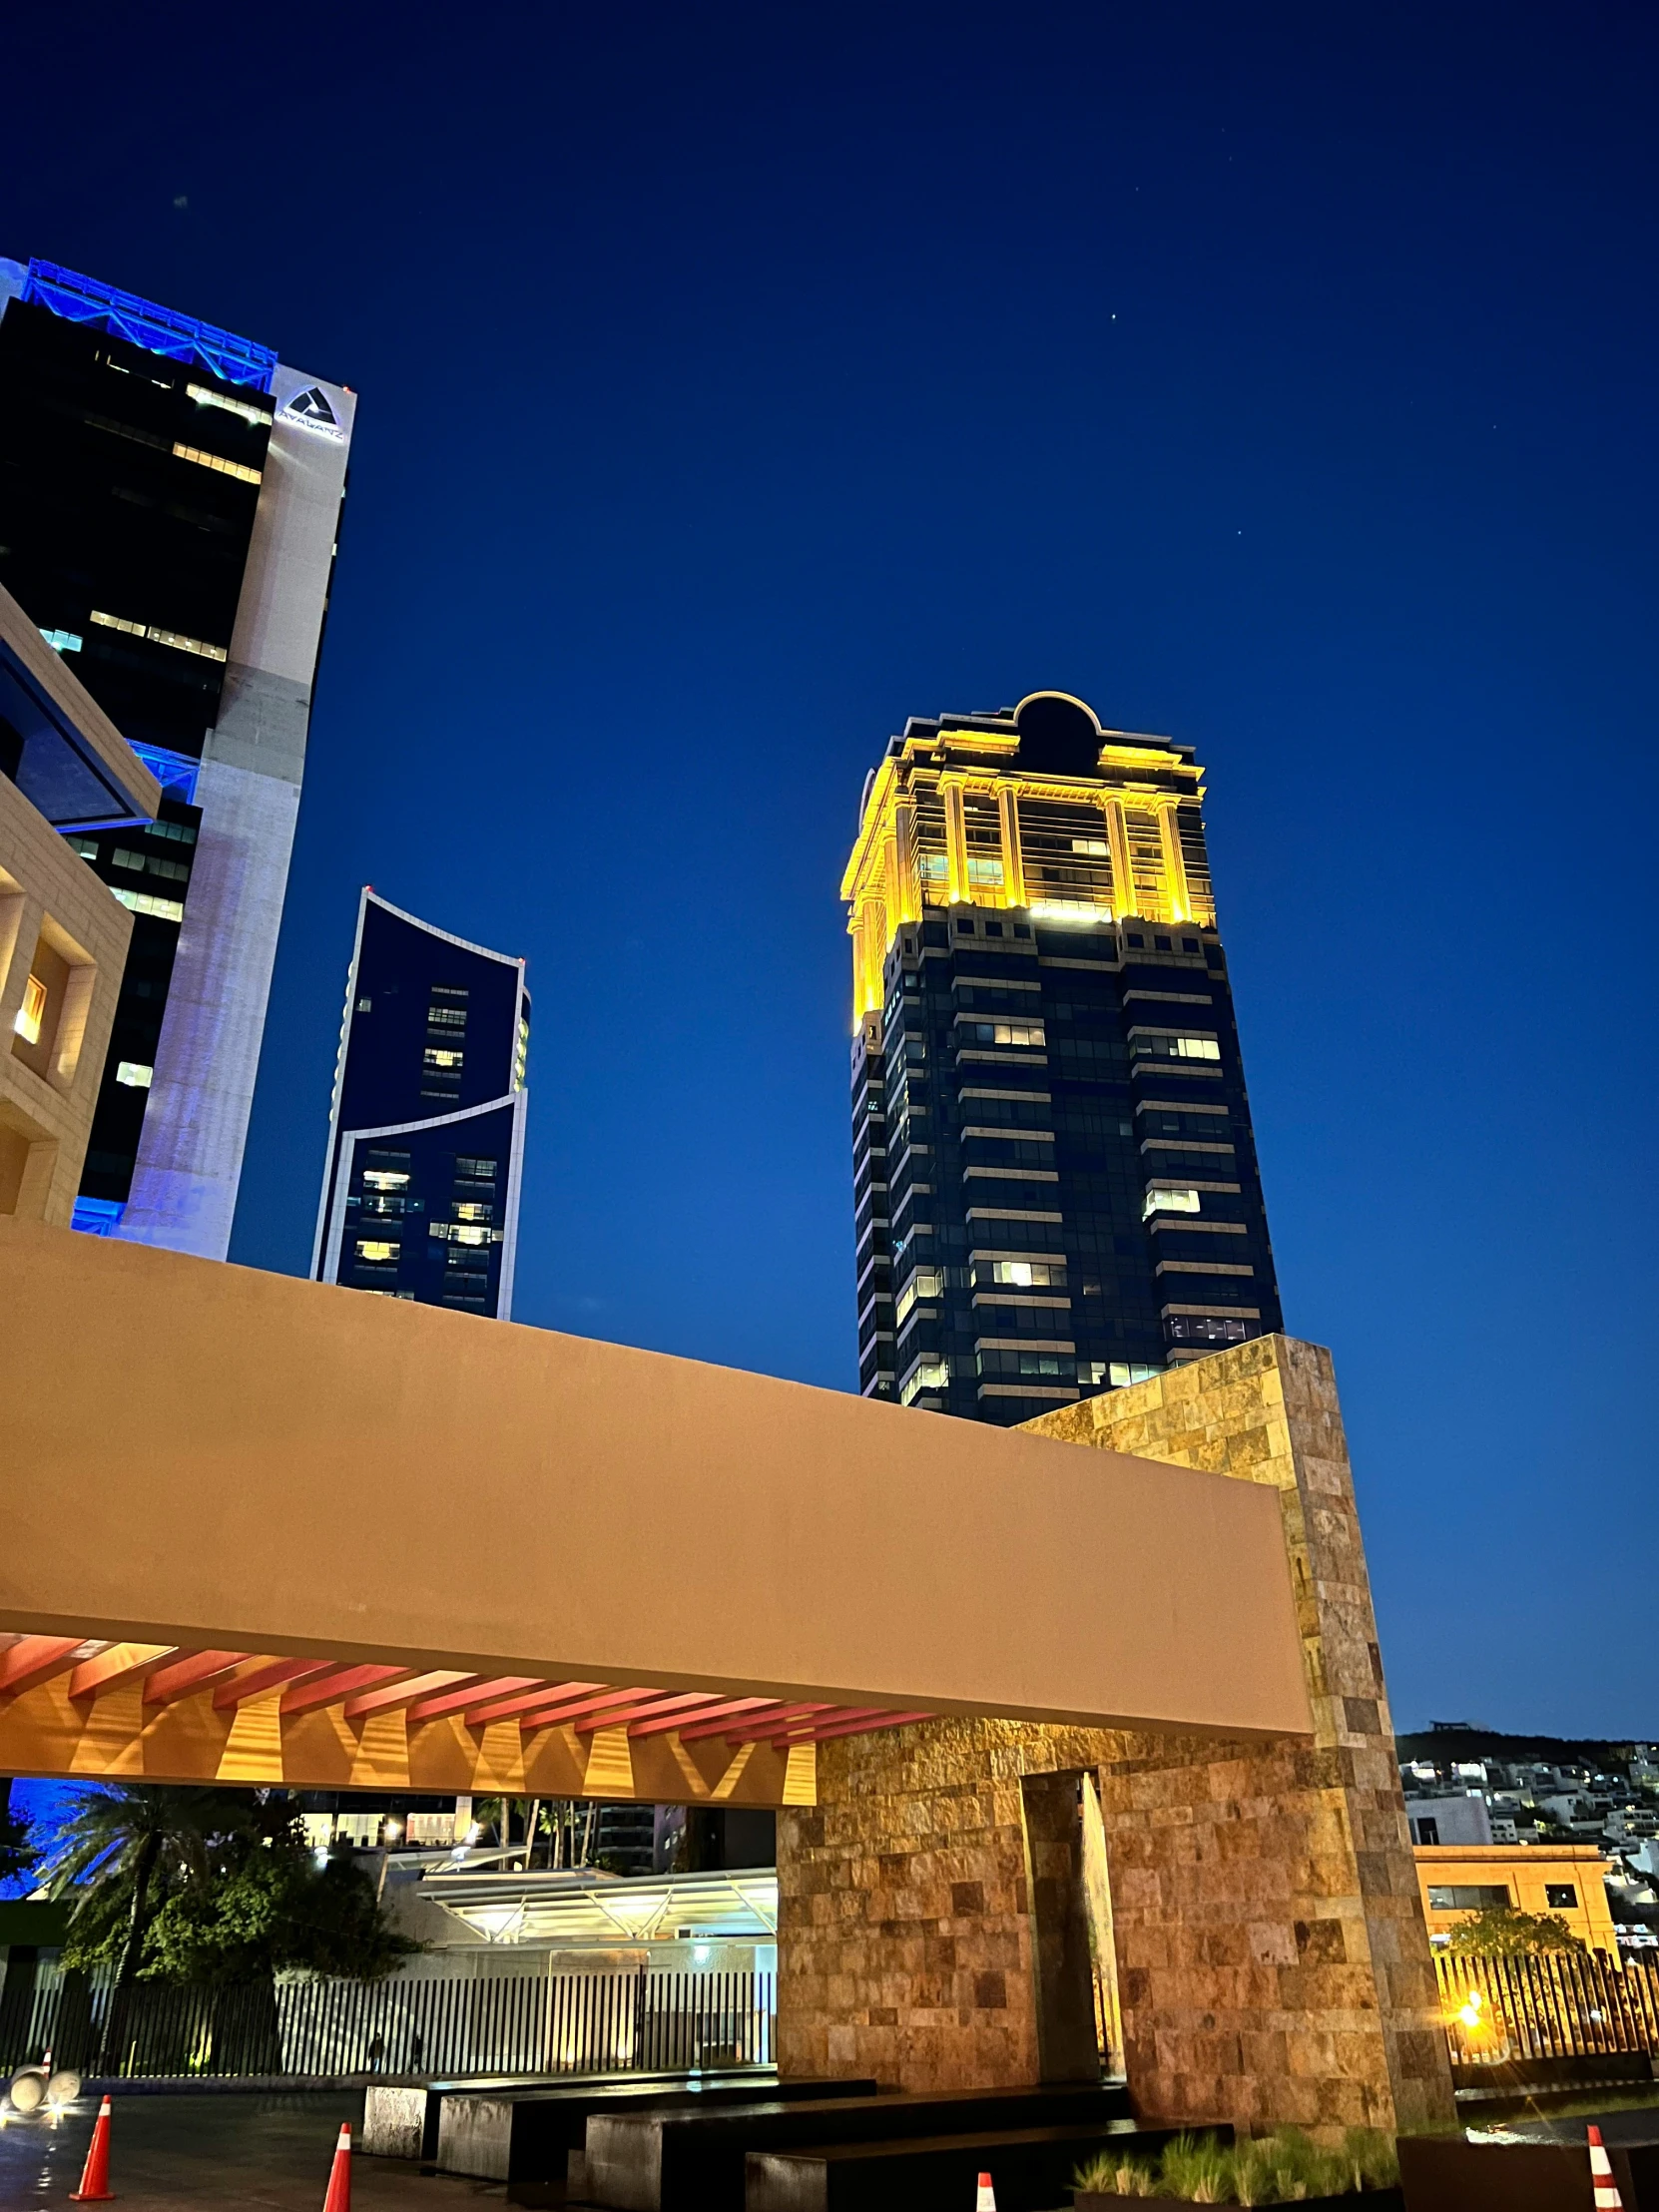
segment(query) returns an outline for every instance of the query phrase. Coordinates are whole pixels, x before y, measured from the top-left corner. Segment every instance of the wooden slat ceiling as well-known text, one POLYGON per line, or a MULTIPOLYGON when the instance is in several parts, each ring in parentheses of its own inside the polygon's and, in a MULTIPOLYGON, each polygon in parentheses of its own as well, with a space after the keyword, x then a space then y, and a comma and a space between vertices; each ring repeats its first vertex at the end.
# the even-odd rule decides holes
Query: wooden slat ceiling
POLYGON ((184 1647, 113 1643, 0 1632, 0 1704, 64 1675, 72 1697, 90 1699, 142 1679, 145 1706, 166 1705, 209 1694, 221 1711, 269 1697, 284 1716, 336 1707, 347 1721, 401 1709, 410 1725, 452 1716, 473 1728, 515 1718, 522 1733, 566 1725, 585 1735, 625 1727, 630 1737, 678 1734, 687 1741, 722 1738, 733 1744, 769 1742, 780 1748, 896 1727, 930 1717, 924 1712, 851 1707, 593 1682, 479 1675, 184 1647))

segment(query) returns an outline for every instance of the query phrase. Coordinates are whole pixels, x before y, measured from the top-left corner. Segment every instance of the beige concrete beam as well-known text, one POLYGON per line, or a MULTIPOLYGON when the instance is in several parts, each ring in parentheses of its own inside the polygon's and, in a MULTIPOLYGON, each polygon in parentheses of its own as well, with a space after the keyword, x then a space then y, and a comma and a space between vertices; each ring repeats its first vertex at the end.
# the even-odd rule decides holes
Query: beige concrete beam
MULTIPOLYGON (((1246 1483, 740 1373, 26 1224, 0 1223, 0 1379, 9 1478, 0 1571, 0 1626, 137 1643, 825 1701, 1248 1735, 1305 1734, 1311 1721, 1277 1494, 1246 1483)), ((453 1788, 484 1788, 458 1748, 453 1788)), ((322 1764, 352 1765, 337 1735, 322 1764)))

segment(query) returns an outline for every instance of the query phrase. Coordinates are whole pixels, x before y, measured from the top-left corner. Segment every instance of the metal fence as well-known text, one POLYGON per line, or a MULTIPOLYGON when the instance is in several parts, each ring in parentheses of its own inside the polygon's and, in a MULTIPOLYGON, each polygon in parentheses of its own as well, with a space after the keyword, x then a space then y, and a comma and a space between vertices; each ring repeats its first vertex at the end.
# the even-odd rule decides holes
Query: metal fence
POLYGON ((260 2076, 577 2074, 772 2065, 777 1977, 760 1973, 640 1972, 630 1974, 506 1974, 474 1979, 407 1974, 375 1983, 328 1979, 206 1987, 140 1982, 119 1995, 72 1978, 13 2007, 0 1998, 0 2074, 52 2051, 55 2063, 113 2076, 260 2076))
POLYGON ((1659 2055, 1659 1968, 1644 1960, 1614 1964, 1600 1953, 1554 1950, 1504 1956, 1473 1956, 1436 1952, 1435 1963, 1452 2064, 1458 2068, 1526 2060, 1590 2057, 1619 2053, 1659 2055))

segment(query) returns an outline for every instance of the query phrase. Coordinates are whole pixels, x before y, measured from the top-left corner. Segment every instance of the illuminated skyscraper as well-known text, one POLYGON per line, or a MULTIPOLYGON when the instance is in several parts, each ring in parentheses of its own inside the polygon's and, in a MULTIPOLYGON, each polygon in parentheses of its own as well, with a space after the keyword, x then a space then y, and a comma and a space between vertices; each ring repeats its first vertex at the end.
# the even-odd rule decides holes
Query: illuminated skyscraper
POLYGON ((76 848, 137 918, 87 1159, 76 1226, 219 1259, 229 1245, 299 799, 311 698, 328 597, 355 402, 350 391, 284 366, 272 349, 49 264, 0 262, 0 579, 162 784, 164 797, 154 826, 84 829, 76 848))
POLYGON ((853 948, 852 1112, 860 1388, 868 1394, 1007 1425, 1282 1326, 1225 956, 1217 932, 1192 748, 1102 728, 1091 709, 1064 694, 1037 693, 1010 711, 908 721, 866 783, 857 837, 842 884, 853 948))
POLYGON ((364 888, 349 976, 331 1116, 329 1147, 312 1256, 312 1279, 496 1318, 510 1319, 527 1096, 524 1086, 531 1014, 522 961, 479 947, 419 920, 364 888))

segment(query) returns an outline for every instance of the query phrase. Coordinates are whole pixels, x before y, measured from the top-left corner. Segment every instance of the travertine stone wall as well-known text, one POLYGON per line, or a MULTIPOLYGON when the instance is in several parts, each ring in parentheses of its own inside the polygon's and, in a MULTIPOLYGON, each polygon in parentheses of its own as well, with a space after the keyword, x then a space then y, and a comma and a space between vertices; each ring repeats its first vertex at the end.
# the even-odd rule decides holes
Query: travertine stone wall
POLYGON ((866 2074, 913 2090, 1034 2083, 1041 2072, 1035 1998, 1034 1948, 1021 1776, 1095 1765, 1122 1740, 1101 1732, 989 1720, 943 1719, 881 1734, 835 1740, 819 1747, 819 1806, 779 1812, 779 2048, 786 2075, 866 2074))
POLYGON ((1272 1484, 1281 1492, 1315 1720, 1313 1743, 1234 1743, 954 1719, 824 1747, 818 1809, 780 1820, 782 2061, 794 2072, 858 2069, 911 2087, 994 2085, 1040 2076, 1020 1773, 1095 1766, 1108 1847, 1126 2073, 1142 2113, 1162 2119, 1419 2128, 1451 2117, 1450 2082, 1402 1806, 1348 1459, 1329 1354, 1311 1346, 1271 1337, 1045 1416, 1031 1426, 1051 1435, 1272 1484))

